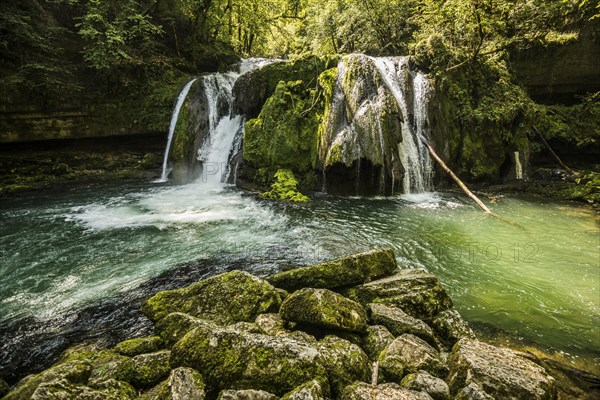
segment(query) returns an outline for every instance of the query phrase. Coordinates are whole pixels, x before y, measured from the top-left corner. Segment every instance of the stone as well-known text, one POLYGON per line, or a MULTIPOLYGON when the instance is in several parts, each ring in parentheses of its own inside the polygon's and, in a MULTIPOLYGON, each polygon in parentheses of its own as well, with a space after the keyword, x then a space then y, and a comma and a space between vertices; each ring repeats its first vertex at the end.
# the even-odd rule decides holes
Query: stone
POLYGON ((240 332, 257 333, 263 333, 262 329, 256 324, 255 323, 245 322, 240 322, 227 326, 227 329, 240 332))
POLYGON ((371 303, 382 303, 399 307, 408 314, 419 319, 429 320, 439 313, 452 307, 452 301, 436 277, 423 269, 408 269, 400 271, 392 276, 347 289, 341 293, 364 305, 371 303))
POLYGON ((0 398, 4 397, 10 390, 10 387, 4 380, 0 378, 0 398))
POLYGON ((450 400, 450 392, 447 383, 441 379, 433 376, 425 371, 421 370, 415 373, 405 376, 401 382, 401 386, 408 389, 425 392, 429 394, 434 400, 450 400))
POLYGON ((136 398, 136 391, 129 385, 122 382, 113 381, 113 385, 109 385, 108 381, 104 383, 104 388, 99 390, 91 388, 81 384, 74 384, 64 379, 41 383, 32 395, 30 400, 103 400, 108 398, 116 400, 128 400, 136 398))
POLYGON ((273 336, 285 335, 287 332, 284 326, 284 322, 279 314, 275 313, 268 313, 266 314, 261 314, 256 317, 255 322, 261 329, 265 334, 273 336))
POLYGON ((186 400, 190 399, 197 400, 203 400, 205 397, 205 387, 202 376, 200 373, 190 368, 181 367, 172 370, 167 383, 168 395, 162 399, 167 400, 186 400))
POLYGON ((148 318, 155 322, 174 312, 182 312, 198 318, 209 320, 223 325, 227 325, 239 322, 252 322, 258 314, 277 311, 281 303, 280 295, 271 284, 246 272, 240 271, 230 271, 195 283, 185 288, 159 292, 143 304, 142 311, 148 318))
POLYGON ((282 397, 281 400, 326 400, 321 384, 317 381, 313 380, 302 385, 289 392, 282 397))
POLYGON ((162 345, 162 341, 160 337, 156 336, 151 336, 153 337, 137 338, 123 341, 119 343, 115 346, 114 351, 122 355, 133 357, 134 356, 145 353, 151 353, 160 350, 162 345))
POLYGON ((345 388, 341 400, 432 400, 428 394, 403 388, 397 384, 393 383, 388 383, 375 386, 364 383, 355 383, 345 388))
POLYGON ((494 400, 494 398, 488 394, 476 384, 472 382, 458 392, 454 399, 457 400, 494 400))
POLYGON ((424 370, 438 377, 444 377, 447 373, 447 369, 438 352, 423 340, 411 334, 404 334, 394 340, 380 356, 380 373, 389 381, 400 382, 404 376, 410 373, 415 373, 420 370, 424 370))
POLYGON ((164 379, 168 377, 171 368, 169 362, 171 352, 167 350, 157 352, 138 355, 128 360, 121 365, 117 373, 118 379, 129 383, 137 388, 149 388, 159 383, 164 379))
POLYGON ((275 337, 266 335, 241 332, 216 327, 212 331, 200 329, 193 329, 172 348, 171 365, 175 367, 190 367, 202 372, 205 382, 210 390, 221 390, 230 388, 263 390, 278 395, 283 395, 298 386, 313 379, 323 382, 327 382, 327 373, 321 356, 315 345, 287 337, 275 337))
POLYGON ((155 331, 160 337, 167 347, 171 347, 182 338, 190 331, 196 328, 199 328, 211 330, 216 326, 213 323, 199 319, 187 314, 176 312, 168 315, 157 322, 155 326, 155 331))
POLYGON ((369 358, 360 347, 345 340, 332 335, 329 335, 319 342, 318 349, 324 359, 324 365, 328 372, 332 395, 338 397, 346 386, 356 381, 370 382, 372 375, 371 364, 369 358))
POLYGON ((372 323, 385 326, 394 336, 400 336, 405 333, 409 333, 421 338, 436 348, 437 346, 436 340, 432 328, 421 320, 410 316, 401 309, 397 307, 379 303, 371 303, 367 306, 370 311, 370 320, 372 323))
POLYGON ((279 398, 272 394, 265 391, 259 390, 247 389, 245 390, 225 390, 220 393, 217 400, 276 400, 279 398))
POLYGON ((556 395, 555 380, 540 366, 529 360, 518 355, 510 349, 494 346, 475 340, 462 339, 454 347, 448 361, 449 369, 448 382, 452 393, 456 393, 471 383, 475 383, 488 394, 494 398, 511 399, 525 399, 539 400, 554 399, 556 395))
POLYGON ((445 343, 451 348, 457 341, 463 338, 474 340, 476 337, 474 333, 467 323, 457 311, 453 309, 440 312, 433 320, 432 324, 437 334, 442 340, 445 343))
POLYGON ((375 361, 379 359, 380 355, 395 339, 386 327, 379 325, 369 326, 362 341, 362 347, 368 356, 370 360, 375 361))
POLYGON ((316 288, 325 288, 329 289, 360 284, 382 277, 390 275, 396 271, 397 263, 392 249, 379 249, 373 251, 349 256, 330 261, 282 272, 275 275, 268 279, 274 286, 292 291, 307 287, 316 288))
POLYGON ((324 328, 342 330, 354 332, 364 332, 367 327, 367 317, 366 313, 361 305, 338 294, 326 289, 320 289, 306 288, 293 293, 283 302, 280 310, 280 314, 283 320, 306 324, 324 328))

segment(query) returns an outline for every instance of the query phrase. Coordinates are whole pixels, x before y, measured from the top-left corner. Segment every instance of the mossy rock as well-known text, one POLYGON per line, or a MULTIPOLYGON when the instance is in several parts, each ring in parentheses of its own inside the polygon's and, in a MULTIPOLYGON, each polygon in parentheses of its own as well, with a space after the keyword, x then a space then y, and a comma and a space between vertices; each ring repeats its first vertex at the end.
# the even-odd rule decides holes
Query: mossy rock
POLYGON ((400 383, 403 377, 410 373, 415 373, 420 370, 424 370, 438 377, 445 377, 448 371, 446 366, 439 353, 427 343, 421 339, 411 334, 404 334, 393 341, 380 356, 379 360, 380 364, 380 370, 383 377, 388 381, 400 383))
POLYGON ((188 314, 176 312, 167 315, 167 316, 159 320, 155 326, 155 331, 161 338, 167 347, 171 347, 193 329, 200 328, 210 330, 214 329, 214 324, 210 322, 196 318, 188 314))
POLYGON ((247 389, 243 390, 233 390, 225 390, 220 393, 217 400, 278 400, 279 398, 273 394, 262 390, 247 389))
POLYGON ((401 309, 392 305, 388 305, 379 303, 372 303, 368 305, 370 322, 374 324, 383 325, 395 336, 400 336, 405 333, 409 333, 421 338, 427 342, 432 346, 438 348, 438 344, 432 328, 424 322, 407 314, 401 309))
POLYGON ((137 388, 148 388, 160 382, 168 376, 171 369, 169 362, 171 354, 169 350, 163 350, 158 352, 146 354, 142 354, 134 357, 121 365, 118 371, 117 375, 120 380, 127 382, 137 388))
POLYGON ((171 370, 169 378, 146 392, 140 398, 140 400, 185 400, 190 399, 197 400, 204 400, 206 396, 205 387, 202 376, 199 372, 189 368, 182 367, 171 370))
POLYGON ((54 400, 58 399, 65 400, 103 400, 107 399, 122 400, 129 400, 136 398, 136 392, 131 386, 124 382, 112 381, 107 381, 98 387, 93 388, 80 384, 74 384, 65 379, 41 383, 30 398, 33 400, 54 400))
POLYGON ((267 280, 275 286, 292 291, 307 287, 330 289, 360 284, 379 278, 390 275, 396 271, 397 263, 392 249, 377 249, 369 252, 353 255, 313 265, 278 273, 267 280))
POLYGON ((366 306, 370 303, 382 303, 396 306, 413 317, 427 321, 431 319, 440 312, 451 308, 453 304, 450 298, 436 277, 423 269, 405 269, 389 277, 374 281, 342 291, 344 295, 366 306))
POLYGON ((158 336, 150 336, 152 337, 137 338, 124 341, 119 343, 114 347, 114 351, 118 353, 123 355, 132 357, 141 354, 146 353, 150 353, 155 352, 161 349, 162 343, 162 339, 158 336))
POLYGON ((425 392, 431 396, 433 400, 450 400, 450 392, 447 383, 442 379, 435 377, 424 371, 419 371, 416 373, 410 374, 404 377, 401 383, 401 386, 408 389, 425 392))
POLYGON ((279 314, 275 313, 259 314, 255 321, 255 322, 265 334, 272 336, 284 335, 288 333, 284 326, 284 322, 279 314))
POLYGON ((440 312, 433 320, 432 324, 438 336, 450 349, 459 340, 465 338, 474 340, 477 337, 468 324, 456 310, 451 309, 440 312))
POLYGON ((314 380, 302 385, 289 392, 282 397, 281 400, 326 400, 323 389, 318 381, 314 380))
POLYGON ((275 288, 267 282, 242 271, 232 271, 200 281, 185 288, 160 292, 145 302, 141 309, 143 313, 155 322, 174 312, 180 312, 226 325, 242 321, 252 322, 258 314, 273 311, 277 311, 281 303, 280 295, 275 288))
POLYGON ((308 202, 311 199, 298 191, 298 183, 292 171, 287 169, 279 169, 274 176, 275 181, 271 186, 271 190, 260 194, 260 198, 264 199, 284 201, 298 203, 308 202))
POLYGON ((367 327, 367 316, 365 311, 361 305, 338 294, 326 289, 305 288, 295 292, 288 297, 283 303, 280 310, 280 314, 283 320, 303 324, 329 329, 356 332, 364 332, 367 327))
POLYGON ((172 352, 171 363, 173 367, 186 366, 201 371, 209 390, 221 390, 230 388, 263 390, 278 395, 282 395, 309 380, 316 379, 324 385, 327 381, 327 374, 321 356, 314 345, 287 337, 276 337, 235 331, 223 328, 217 328, 211 332, 195 329, 190 332, 173 347, 172 352))
POLYGON ((332 335, 329 335, 319 342, 318 348, 325 361, 325 366, 329 375, 329 379, 332 395, 336 397, 340 396, 344 388, 355 381, 370 382, 372 374, 371 365, 368 357, 360 347, 345 340, 332 335))
POLYGON ((10 389, 10 387, 4 380, 0 378, 0 398, 4 397, 9 391, 10 389))
POLYGON ((397 384, 391 383, 382 384, 375 386, 360 382, 357 382, 347 387, 346 387, 340 400, 432 400, 430 396, 425 393, 411 390, 403 388, 397 384))
POLYGON ((395 338, 385 326, 377 325, 367 327, 366 335, 363 338, 361 346, 368 356, 370 360, 374 361, 378 360, 381 354, 395 338))

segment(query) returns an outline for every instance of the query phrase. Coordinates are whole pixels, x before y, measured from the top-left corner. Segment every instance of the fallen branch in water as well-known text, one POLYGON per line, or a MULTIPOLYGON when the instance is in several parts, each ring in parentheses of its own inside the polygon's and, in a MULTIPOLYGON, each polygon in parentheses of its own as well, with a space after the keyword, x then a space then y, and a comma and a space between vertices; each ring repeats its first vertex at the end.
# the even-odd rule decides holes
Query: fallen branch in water
POLYGON ((577 175, 577 173, 566 165, 558 156, 553 150, 541 132, 535 128, 533 128, 534 132, 539 136, 542 142, 548 150, 558 163, 561 166, 570 174, 573 175, 577 175))

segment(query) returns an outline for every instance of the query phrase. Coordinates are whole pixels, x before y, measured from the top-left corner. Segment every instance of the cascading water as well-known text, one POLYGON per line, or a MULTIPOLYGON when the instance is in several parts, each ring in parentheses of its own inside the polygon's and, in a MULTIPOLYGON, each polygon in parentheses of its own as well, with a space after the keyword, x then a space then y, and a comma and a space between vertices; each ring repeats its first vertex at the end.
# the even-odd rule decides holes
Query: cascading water
POLYGON ((170 171, 168 169, 168 160, 172 141, 181 108, 192 86, 196 79, 193 79, 185 85, 179 94, 172 116, 170 124, 167 143, 164 154, 163 161, 161 177, 154 182, 158 183, 165 182, 168 180, 168 175, 170 171))
POLYGON ((402 128, 402 139, 398 149, 398 154, 405 171, 403 179, 403 193, 423 192, 431 189, 432 164, 426 147, 422 141, 422 137, 425 141, 429 137, 428 128, 428 119, 426 106, 428 102, 429 92, 429 84, 426 77, 422 74, 417 72, 415 76, 411 77, 405 74, 411 74, 408 65, 408 57, 388 57, 384 58, 371 58, 379 71, 387 87, 394 96, 405 118, 402 128), (412 84, 413 103, 411 109, 405 95, 405 83, 412 84))

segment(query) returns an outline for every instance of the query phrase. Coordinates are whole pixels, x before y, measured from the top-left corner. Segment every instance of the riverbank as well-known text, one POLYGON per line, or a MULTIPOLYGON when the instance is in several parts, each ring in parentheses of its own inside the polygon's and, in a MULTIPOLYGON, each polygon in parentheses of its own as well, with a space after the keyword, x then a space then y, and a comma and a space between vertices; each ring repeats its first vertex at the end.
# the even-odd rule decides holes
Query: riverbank
POLYGON ((197 398, 241 399, 251 394, 260 399, 313 399, 336 398, 348 399, 401 398, 411 399, 484 398, 518 398, 547 399, 594 398, 592 374, 549 375, 560 370, 556 364, 533 353, 518 353, 481 342, 452 306, 452 301, 436 277, 421 269, 399 270, 392 250, 379 250, 279 273, 264 280, 241 271, 233 271, 202 280, 185 288, 158 293, 144 303, 141 310, 154 324, 154 336, 128 340, 106 350, 90 343, 67 350, 60 361, 48 370, 23 380, 15 386, 5 399, 38 398, 104 398, 110 394, 113 398, 134 399, 188 398, 192 394, 197 398))

